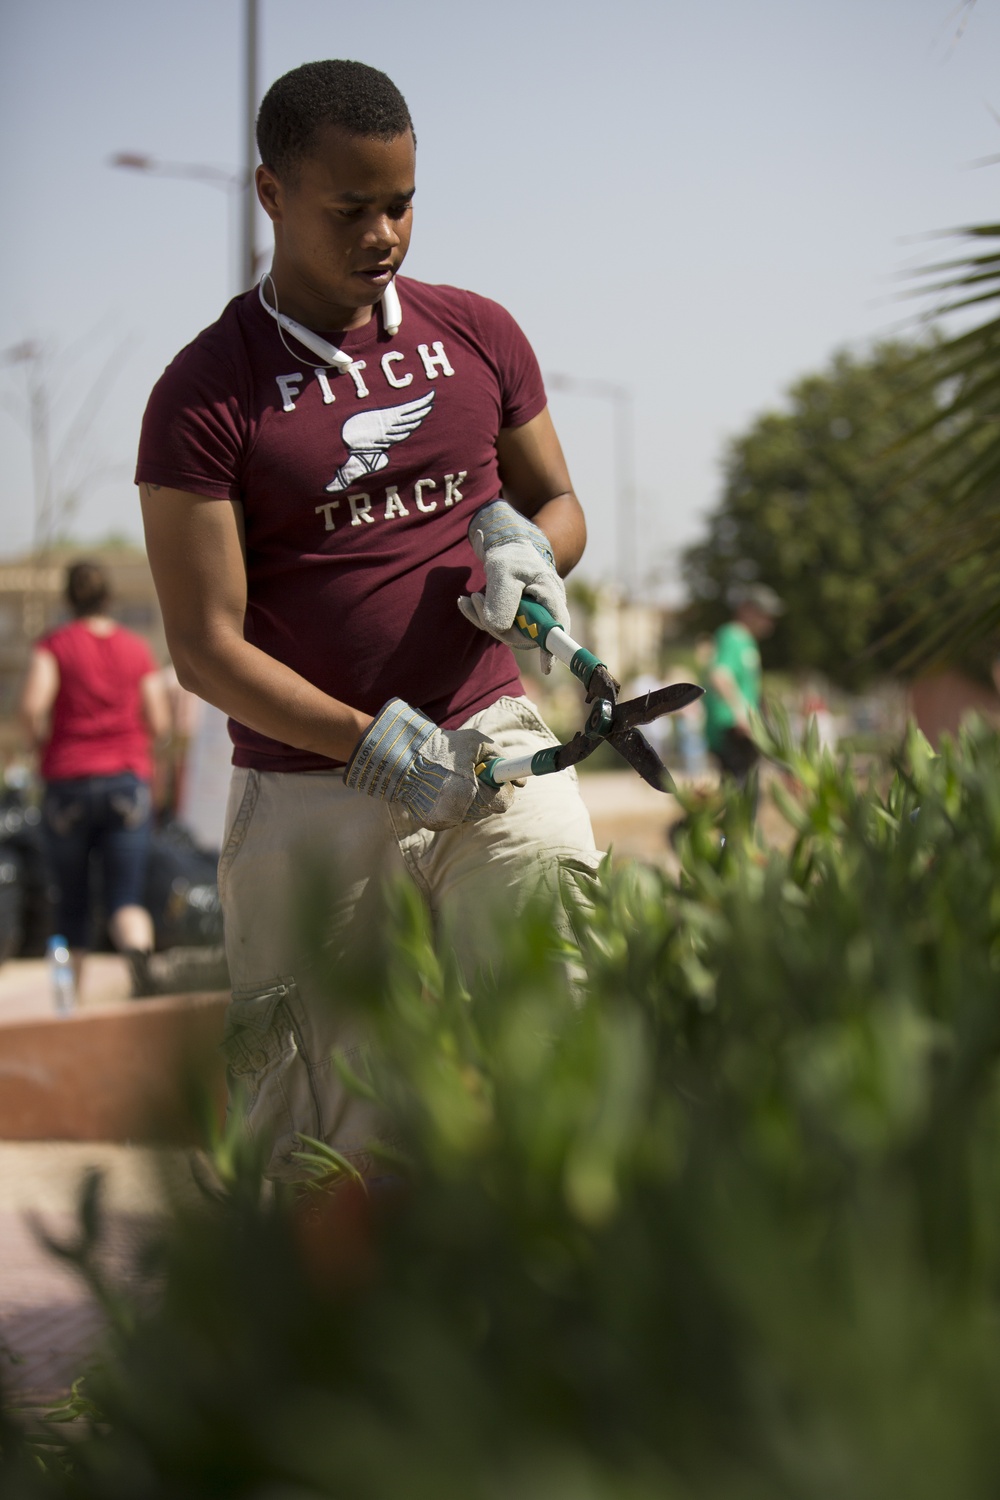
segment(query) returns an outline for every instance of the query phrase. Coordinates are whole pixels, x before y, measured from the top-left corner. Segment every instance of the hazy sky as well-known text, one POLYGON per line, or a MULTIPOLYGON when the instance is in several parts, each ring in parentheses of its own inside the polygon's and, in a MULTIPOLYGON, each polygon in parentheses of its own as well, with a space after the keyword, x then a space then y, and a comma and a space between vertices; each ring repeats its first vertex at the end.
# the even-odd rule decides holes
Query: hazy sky
MULTIPOLYGON (((469 287, 504 302, 532 339, 544 370, 627 385, 634 395, 640 557, 644 571, 667 573, 717 497, 723 443, 841 344, 860 345, 899 324, 898 273, 932 252, 907 237, 995 217, 996 170, 971 170, 971 161, 1000 150, 1000 0, 958 7, 948 0, 617 0, 613 4, 384 0, 349 6, 333 0, 261 0, 260 92, 282 71, 319 56, 353 57, 387 70, 407 97, 419 136, 416 214, 408 274, 469 287)), ((141 533, 132 474, 139 421, 150 386, 177 349, 214 318, 235 288, 235 220, 226 193, 200 184, 109 169, 109 155, 130 148, 169 161, 240 167, 242 146, 243 0, 0 0, 0 115, 6 149, 0 352, 30 338, 48 350, 54 450, 97 386, 105 398, 69 448, 77 468, 95 473, 70 524, 79 538, 141 533)), ((616 520, 611 403, 606 400, 554 392, 551 405, 592 530, 584 572, 604 578, 615 565, 616 520)), ((24 367, 0 368, 2 553, 30 547, 33 507, 29 435, 16 413, 24 367)))

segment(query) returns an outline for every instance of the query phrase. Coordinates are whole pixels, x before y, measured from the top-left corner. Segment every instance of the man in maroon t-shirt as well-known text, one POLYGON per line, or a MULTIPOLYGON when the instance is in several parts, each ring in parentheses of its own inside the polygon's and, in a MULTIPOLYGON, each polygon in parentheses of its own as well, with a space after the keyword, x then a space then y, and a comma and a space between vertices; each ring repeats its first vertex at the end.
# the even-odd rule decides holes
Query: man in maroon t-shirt
POLYGON ((341 872, 344 886, 331 915, 331 942, 355 939, 384 879, 404 873, 419 886, 442 936, 471 971, 489 947, 483 919, 500 906, 516 910, 541 878, 555 897, 566 887, 560 872, 592 870, 598 857, 573 772, 490 793, 476 780, 475 767, 488 753, 523 754, 555 741, 522 689, 511 646, 527 647, 512 624, 516 601, 527 592, 569 625, 562 579, 583 553, 585 525, 551 421, 537 362, 519 327, 501 307, 472 293, 397 276, 410 240, 416 144, 406 103, 386 76, 357 62, 320 62, 297 68, 269 89, 258 116, 257 194, 275 229, 272 270, 178 355, 152 392, 144 421, 137 472, 149 553, 179 680, 230 715, 234 767, 220 875, 233 994, 226 1037, 230 1076, 244 1081, 248 1127, 270 1140, 272 1175, 293 1177, 299 1132, 327 1140, 366 1170, 366 1144, 381 1128, 366 1106, 344 1095, 329 1058, 362 1045, 323 990, 296 941, 292 909, 304 845, 323 848, 341 872))

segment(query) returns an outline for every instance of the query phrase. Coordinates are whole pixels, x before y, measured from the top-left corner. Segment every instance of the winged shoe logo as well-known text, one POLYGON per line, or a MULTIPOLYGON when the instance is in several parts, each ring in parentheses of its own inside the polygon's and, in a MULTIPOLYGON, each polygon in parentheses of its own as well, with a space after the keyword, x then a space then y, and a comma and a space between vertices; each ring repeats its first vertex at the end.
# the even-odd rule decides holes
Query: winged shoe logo
POLYGON ((397 406, 362 412, 350 417, 343 425, 341 435, 349 450, 348 456, 338 469, 331 483, 326 486, 327 493, 347 490, 357 479, 387 467, 389 462, 388 448, 412 435, 428 415, 434 402, 435 392, 431 390, 420 397, 397 406))

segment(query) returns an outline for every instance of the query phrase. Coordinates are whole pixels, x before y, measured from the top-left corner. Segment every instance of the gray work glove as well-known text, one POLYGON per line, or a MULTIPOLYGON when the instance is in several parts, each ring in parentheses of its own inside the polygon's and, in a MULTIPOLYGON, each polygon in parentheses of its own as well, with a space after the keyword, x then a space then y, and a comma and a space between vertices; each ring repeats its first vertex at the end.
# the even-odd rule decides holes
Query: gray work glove
POLYGON ((425 828, 443 830, 492 814, 506 811, 513 799, 513 787, 507 784, 495 792, 481 785, 475 773, 475 766, 499 751, 477 730, 444 730, 397 697, 386 703, 358 742, 345 769, 344 782, 359 793, 404 804, 425 828))
MULTIPOLYGON (((469 537, 476 555, 484 565, 486 580, 485 592, 462 597, 457 601, 461 611, 472 623, 515 649, 541 649, 516 629, 514 622, 520 599, 525 593, 545 606, 560 626, 569 631, 570 620, 564 584, 556 571, 551 547, 544 533, 505 501, 497 500, 481 508, 473 517, 469 529, 469 537)), ((552 657, 549 651, 541 650, 541 668, 546 675, 551 671, 552 657)))

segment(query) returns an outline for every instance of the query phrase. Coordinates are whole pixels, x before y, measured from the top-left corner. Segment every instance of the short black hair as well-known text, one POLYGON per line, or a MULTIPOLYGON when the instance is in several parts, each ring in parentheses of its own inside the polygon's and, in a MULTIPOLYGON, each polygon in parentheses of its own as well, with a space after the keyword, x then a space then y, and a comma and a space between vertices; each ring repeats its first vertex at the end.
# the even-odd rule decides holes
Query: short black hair
POLYGON ((304 64, 278 78, 265 94, 256 119, 256 138, 261 160, 280 179, 294 178, 299 163, 311 154, 318 131, 327 125, 339 127, 354 135, 388 141, 414 128, 403 95, 385 74, 365 64, 347 60, 324 60, 304 64))
POLYGON ((107 573, 100 564, 87 560, 80 560, 68 568, 66 576, 65 595, 71 610, 76 618, 82 618, 103 613, 110 601, 111 589, 107 573))

